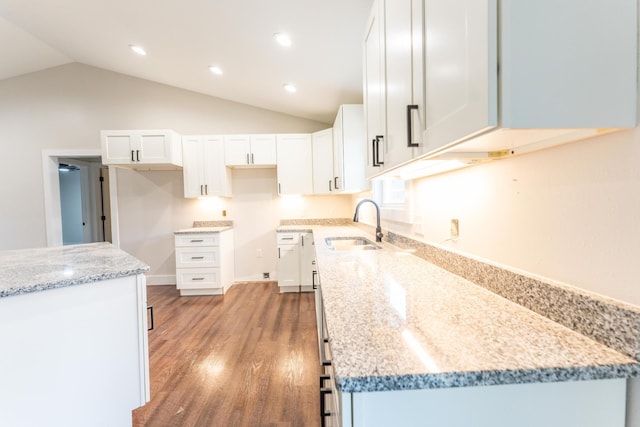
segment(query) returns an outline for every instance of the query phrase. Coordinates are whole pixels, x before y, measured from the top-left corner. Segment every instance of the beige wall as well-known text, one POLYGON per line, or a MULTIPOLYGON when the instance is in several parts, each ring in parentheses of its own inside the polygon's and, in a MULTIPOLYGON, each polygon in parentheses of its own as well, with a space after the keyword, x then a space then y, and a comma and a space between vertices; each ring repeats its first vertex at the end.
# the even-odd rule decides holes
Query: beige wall
MULTIPOLYGON (((100 149, 99 130, 104 129, 173 129, 181 134, 266 133, 308 132, 326 129, 328 125, 203 95, 79 64, 70 64, 18 77, 0 81, 0 141, 4 163, 0 173, 0 250, 46 246, 42 162, 42 150, 100 149)), ((174 273, 172 231, 190 226, 193 220, 221 219, 221 212, 195 200, 182 198, 182 172, 137 172, 117 170, 121 247, 151 265, 153 275, 169 275, 174 273)), ((247 188, 239 187, 238 209, 228 204, 229 216, 239 228, 246 226, 247 234, 265 233, 264 226, 273 231, 281 216, 299 213, 295 210, 280 209, 273 193, 275 182, 271 190, 252 195, 247 188), (249 207, 268 196, 273 209, 243 212, 243 205, 249 207)), ((249 236, 240 242, 246 246, 255 270, 241 270, 242 278, 275 271, 275 233, 272 244, 265 239, 252 242, 249 236), (264 246, 263 260, 255 263, 257 246, 264 246)), ((338 196, 336 205, 348 210, 348 202, 342 204, 338 196)), ((260 177, 260 172, 247 172, 248 176, 260 177)), ((310 201, 315 198, 304 198, 312 205, 319 205, 310 201)), ((339 208, 335 215, 344 216, 339 208)))

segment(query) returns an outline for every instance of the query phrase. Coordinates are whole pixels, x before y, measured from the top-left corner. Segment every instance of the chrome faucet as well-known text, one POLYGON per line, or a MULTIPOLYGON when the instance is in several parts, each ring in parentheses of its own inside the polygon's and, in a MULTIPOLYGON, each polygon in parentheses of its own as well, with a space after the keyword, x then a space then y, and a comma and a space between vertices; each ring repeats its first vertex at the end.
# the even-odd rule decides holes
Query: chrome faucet
POLYGON ((376 202, 370 199, 362 199, 356 206, 355 213, 353 219, 354 222, 358 222, 359 209, 362 204, 366 202, 370 202, 375 206, 376 210, 376 222, 377 220, 376 229, 376 242, 381 242, 383 235, 381 230, 380 219, 380 208, 376 202))

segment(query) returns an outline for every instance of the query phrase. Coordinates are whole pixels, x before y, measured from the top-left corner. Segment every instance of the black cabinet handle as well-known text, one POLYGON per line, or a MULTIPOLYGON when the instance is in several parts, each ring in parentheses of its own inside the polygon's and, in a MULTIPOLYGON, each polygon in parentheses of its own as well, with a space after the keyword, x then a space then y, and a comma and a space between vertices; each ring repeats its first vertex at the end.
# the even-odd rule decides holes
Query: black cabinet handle
POLYGON ((281 256, 281 248, 278 248, 278 257, 280 260, 281 256))
POLYGON ((204 259, 204 256, 200 256, 194 257, 192 255, 191 259, 194 260, 200 260, 204 259))
POLYGON ((337 176, 335 177, 334 178, 334 188, 335 190, 339 190, 341 188, 338 185, 338 181, 339 177, 337 176))
POLYGON ((203 281, 204 279, 204 277, 195 277, 190 280, 194 281, 203 281))
POLYGON ((372 166, 375 167, 379 167, 378 163, 377 165, 376 145, 376 139, 372 139, 372 166))
POLYGON ((417 147, 420 145, 417 143, 413 143, 412 140, 412 111, 414 110, 418 110, 418 105, 407 105, 407 111, 406 109, 407 117, 407 147, 409 148, 413 147, 417 147))
POLYGON ((329 182, 329 190, 330 192, 334 191, 332 189, 332 180, 327 181, 329 182))
POLYGON ((138 161, 140 161, 139 154, 139 150, 136 150, 136 161, 140 162, 138 161))
POLYGON ((204 185, 205 195, 208 195, 208 184, 206 184, 204 185))
POLYGON ((316 270, 313 270, 312 273, 312 287, 314 290, 318 289, 316 280, 317 274, 318 274, 316 270))
POLYGON ((384 162, 379 160, 380 156, 379 152, 380 146, 380 140, 384 138, 382 135, 376 135, 375 139, 371 142, 373 142, 373 166, 375 167, 379 167, 384 164, 384 162))
POLYGON ((282 193, 281 188, 281 183, 278 183, 278 194, 281 194, 282 193))
POLYGON ((247 153, 246 156, 246 163, 249 164, 250 164, 249 159, 249 153, 247 153))
POLYGON ((324 387, 320 389, 320 406, 321 426, 323 427, 327 426, 326 425, 325 421, 326 417, 331 415, 331 413, 326 411, 325 400, 325 396, 328 395, 332 394, 332 389, 330 388, 324 388, 324 387))
POLYGON ((135 161, 134 154, 134 150, 131 150, 131 161, 133 162, 135 161))
POLYGON ((150 319, 150 327, 148 327, 148 331, 150 331, 154 329, 154 321, 153 312, 153 308, 152 306, 148 306, 147 309, 149 313, 150 319))
POLYGON ((251 164, 254 164, 254 155, 255 154, 251 153, 251 164))
POLYGON ((201 243, 205 240, 201 239, 193 239, 189 241, 192 243, 201 243))
POLYGON ((203 192, 203 185, 200 185, 200 191, 201 195, 205 194, 203 192))

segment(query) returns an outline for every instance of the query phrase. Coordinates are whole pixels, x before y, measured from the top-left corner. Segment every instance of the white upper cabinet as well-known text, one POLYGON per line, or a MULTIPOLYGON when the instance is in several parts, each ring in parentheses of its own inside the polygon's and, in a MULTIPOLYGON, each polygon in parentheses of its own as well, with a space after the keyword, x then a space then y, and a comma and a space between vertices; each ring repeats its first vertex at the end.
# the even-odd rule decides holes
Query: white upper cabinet
POLYGON ((385 167, 385 153, 386 115, 384 71, 384 0, 374 0, 370 17, 367 24, 364 42, 364 76, 364 91, 363 95, 366 120, 366 146, 367 150, 366 163, 366 175, 370 176, 381 172, 385 167))
POLYGON ((486 151, 511 150, 528 145, 551 145, 597 134, 604 128, 634 127, 636 123, 637 65, 637 2, 630 0, 568 0, 560 2, 549 0, 526 2, 486 0, 425 0, 426 43, 425 56, 426 72, 426 130, 424 136, 428 151, 452 147, 463 141, 454 151, 486 151))
POLYGON ((368 190, 370 186, 365 174, 366 142, 363 104, 346 104, 340 106, 333 125, 333 170, 334 176, 333 191, 344 192, 355 192, 368 190))
POLYGON ((179 169, 182 165, 181 137, 175 132, 170 130, 102 130, 101 135, 102 161, 104 165, 117 165, 144 170, 179 169))
POLYGON ((278 194, 283 195, 300 195, 313 193, 312 155, 311 134, 279 134, 277 137, 277 168, 278 194))
POLYGON ((274 167, 276 164, 276 134, 255 134, 253 135, 228 135, 224 136, 225 164, 230 167, 274 167))
POLYGON ((313 194, 328 194, 336 191, 334 175, 333 131, 331 128, 316 132, 311 134, 312 154, 313 188, 313 194))
POLYGON ((182 137, 183 157, 184 197, 189 198, 205 196, 231 196, 230 170, 224 165, 224 142, 222 136, 205 135, 205 136, 195 135, 182 137))

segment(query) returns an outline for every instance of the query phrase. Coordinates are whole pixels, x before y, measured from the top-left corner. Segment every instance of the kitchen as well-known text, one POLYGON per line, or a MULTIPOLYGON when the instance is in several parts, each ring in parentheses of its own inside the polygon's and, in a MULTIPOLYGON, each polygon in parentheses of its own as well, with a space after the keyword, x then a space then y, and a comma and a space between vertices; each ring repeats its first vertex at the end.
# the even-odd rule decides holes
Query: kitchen
MULTIPOLYGON (((636 220, 640 211, 636 189, 640 179, 634 160, 638 158, 637 129, 631 129, 446 174, 411 181, 412 222, 383 221, 383 228, 414 236, 423 241, 438 243, 463 253, 551 279, 631 304, 640 306, 637 269, 634 262, 640 233, 636 220), (449 241, 451 218, 459 219, 460 239, 449 241)), ((311 132, 327 128, 333 117, 318 122, 225 101, 76 63, 0 81, 0 133, 8 162, 2 170, 3 183, 22 182, 20 186, 2 185, 3 196, 12 202, 2 204, 1 249, 12 249, 47 246, 43 204, 42 149, 99 150, 97 135, 100 129, 155 129, 173 128, 183 134, 230 133, 311 132)), ((274 169, 234 170, 234 199, 217 201, 213 207, 183 197, 181 172, 136 172, 118 169, 120 247, 153 267, 147 281, 162 283, 173 273, 173 231, 190 226, 192 221, 229 218, 235 222, 238 254, 236 280, 255 280, 274 268, 276 256, 274 228, 285 218, 351 218, 356 201, 369 193, 347 196, 314 196, 291 200, 274 198, 276 178, 274 169), (270 214, 257 224, 252 213, 258 211, 270 214), (263 258, 256 257, 258 248, 263 250, 263 258), (254 264, 256 269, 243 267, 254 264)), ((364 32, 364 19, 357 32, 360 43, 364 32)))

